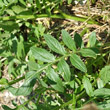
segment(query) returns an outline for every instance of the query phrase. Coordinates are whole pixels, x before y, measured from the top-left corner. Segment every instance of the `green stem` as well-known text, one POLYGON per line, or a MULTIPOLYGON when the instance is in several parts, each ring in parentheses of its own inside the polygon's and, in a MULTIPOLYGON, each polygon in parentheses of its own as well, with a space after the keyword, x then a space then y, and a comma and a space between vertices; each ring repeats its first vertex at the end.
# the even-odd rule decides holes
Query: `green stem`
POLYGON ((77 21, 81 21, 81 22, 87 21, 87 23, 92 24, 99 24, 99 23, 93 20, 88 20, 87 20, 88 18, 86 18, 75 16, 68 15, 62 12, 59 13, 61 14, 54 14, 49 16, 48 14, 44 14, 32 15, 22 15, 10 16, 0 17, 0 20, 6 21, 11 20, 22 19, 26 19, 24 20, 30 19, 43 18, 50 18, 63 19, 68 19, 77 21))
MULTIPOLYGON (((9 86, 14 84, 24 79, 26 77, 24 76, 21 77, 15 80, 9 82, 8 85, 9 86)), ((0 91, 4 91, 2 90, 6 89, 7 86, 3 87, 2 88, 1 86, 0 91)))

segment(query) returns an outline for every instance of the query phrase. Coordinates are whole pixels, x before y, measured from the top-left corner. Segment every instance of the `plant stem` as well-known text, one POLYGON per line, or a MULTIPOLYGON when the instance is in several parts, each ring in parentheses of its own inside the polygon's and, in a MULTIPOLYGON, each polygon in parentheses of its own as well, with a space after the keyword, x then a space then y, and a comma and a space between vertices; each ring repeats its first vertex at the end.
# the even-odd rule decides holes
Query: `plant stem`
POLYGON ((0 91, 2 91, 7 88, 7 87, 16 83, 24 79, 26 77, 24 76, 23 76, 19 78, 10 82, 9 82, 7 86, 3 87, 0 88, 0 91))
MULTIPOLYGON (((45 18, 50 18, 63 19, 68 19, 72 20, 79 21, 83 22, 87 20, 87 18, 86 18, 75 16, 68 15, 62 12, 59 13, 61 14, 54 14, 49 16, 48 14, 44 14, 32 15, 22 15, 10 16, 0 17, 0 20, 6 21, 11 20, 21 19, 25 20, 30 19, 45 18)), ((99 24, 99 23, 93 20, 88 20, 87 23, 90 24, 99 24)))

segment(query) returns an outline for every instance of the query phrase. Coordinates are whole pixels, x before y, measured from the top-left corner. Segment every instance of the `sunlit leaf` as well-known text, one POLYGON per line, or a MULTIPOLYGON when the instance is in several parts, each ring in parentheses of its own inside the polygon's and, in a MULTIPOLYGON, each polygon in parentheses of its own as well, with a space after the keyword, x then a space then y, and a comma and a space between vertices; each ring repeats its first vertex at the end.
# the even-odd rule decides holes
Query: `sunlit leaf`
POLYGON ((86 73, 87 71, 87 69, 85 65, 78 55, 74 54, 72 54, 70 58, 70 60, 73 66, 78 69, 81 70, 81 71, 86 73))
POLYGON ((64 90, 63 86, 62 86, 58 84, 53 84, 55 85, 51 85, 54 89, 60 92, 64 92, 64 90))
POLYGON ((45 34, 44 37, 46 41, 46 42, 50 49, 57 53, 64 55, 66 53, 64 47, 53 37, 51 35, 45 34))
POLYGON ((31 71, 29 72, 28 73, 27 77, 26 77, 24 82, 22 86, 18 88, 11 87, 13 86, 8 87, 8 89, 13 95, 17 96, 21 95, 25 96, 29 95, 32 91, 34 85, 36 81, 36 76, 34 76, 32 75, 36 73, 33 71, 31 71), (34 77, 31 77, 32 76, 34 77))
POLYGON ((96 33, 94 32, 92 32, 89 38, 90 47, 91 47, 95 46, 96 42, 96 33))
POLYGON ((51 62, 55 60, 55 57, 50 53, 46 50, 41 48, 33 47, 32 46, 30 50, 31 50, 33 56, 38 60, 45 62, 51 62))
POLYGON ((76 51, 76 47, 75 43, 72 38, 67 31, 63 30, 62 29, 62 33, 63 41, 68 48, 72 50, 76 51))
POLYGON ((93 96, 98 97, 102 97, 100 98, 106 97, 110 97, 110 89, 106 88, 99 88, 101 89, 96 89, 93 94, 93 96))
POLYGON ((103 68, 102 69, 99 74, 100 74, 100 77, 104 84, 108 83, 110 80, 110 65, 109 65, 107 66, 106 66, 103 68))
POLYGON ((13 21, 6 21, 4 22, 0 22, 0 28, 4 29, 6 32, 6 30, 10 32, 14 30, 19 28, 19 25, 13 21))
POLYGON ((70 81, 71 75, 70 69, 68 64, 67 64, 65 60, 62 59, 58 64, 58 68, 62 75, 65 81, 70 81))
POLYGON ((82 56, 87 57, 91 57, 96 58, 97 56, 95 52, 91 49, 87 48, 84 48, 79 51, 82 55, 82 56))
POLYGON ((87 94, 91 97, 93 93, 92 85, 91 84, 88 78, 84 76, 83 79, 83 84, 87 94))

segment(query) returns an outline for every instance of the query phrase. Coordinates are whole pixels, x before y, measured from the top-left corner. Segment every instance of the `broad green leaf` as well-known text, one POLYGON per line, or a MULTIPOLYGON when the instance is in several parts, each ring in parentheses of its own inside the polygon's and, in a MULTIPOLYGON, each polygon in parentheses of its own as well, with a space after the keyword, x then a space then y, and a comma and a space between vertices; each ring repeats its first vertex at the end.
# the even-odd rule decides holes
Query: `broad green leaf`
POLYGON ((55 60, 55 57, 50 53, 46 50, 41 48, 34 47, 30 47, 32 48, 30 49, 32 53, 32 54, 35 58, 35 59, 45 62, 51 62, 55 60))
POLYGON ((57 53, 64 55, 66 52, 64 48, 55 38, 48 34, 45 34, 44 37, 46 41, 46 42, 50 49, 57 53))
POLYGON ((83 79, 83 84, 87 94, 91 97, 93 93, 92 85, 91 84, 88 78, 84 76, 83 79))
POLYGON ((75 33, 74 38, 75 44, 76 42, 77 47, 81 48, 85 46, 84 45, 83 41, 81 37, 78 33, 75 33))
POLYGON ((30 71, 37 70, 38 70, 39 66, 36 62, 32 61, 30 61, 29 60, 28 65, 30 71))
POLYGON ((46 74, 49 79, 59 84, 60 85, 62 85, 62 81, 59 76, 54 70, 54 68, 53 70, 50 66, 46 71, 46 74))
POLYGON ((96 33, 94 32, 92 32, 89 38, 89 41, 90 47, 94 47, 96 43, 96 33))
POLYGON ((10 32, 14 30, 17 30, 19 27, 19 25, 13 21, 7 21, 3 22, 0 22, 0 28, 4 29, 5 31, 9 31, 10 32))
POLYGON ((23 0, 19 0, 19 2, 25 6, 26 6, 26 2, 23 0))
POLYGON ((14 5, 12 8, 13 11, 17 14, 18 14, 26 9, 18 5, 14 5))
POLYGON ((0 81, 0 85, 8 85, 8 80, 5 78, 1 78, 0 81))
POLYGON ((46 74, 48 78, 56 83, 57 84, 52 84, 51 86, 56 90, 60 92, 63 92, 64 90, 62 81, 58 75, 54 70, 54 68, 53 70, 50 66, 46 71, 46 74))
POLYGON ((0 7, 3 7, 5 5, 2 0, 0 2, 0 7))
POLYGON ((70 81, 71 75, 70 69, 69 66, 63 58, 58 64, 58 69, 61 73, 65 81, 70 81))
POLYGON ((48 86, 44 81, 39 78, 40 82, 43 87, 48 88, 48 86))
POLYGON ((82 56, 87 57, 91 57, 96 58, 97 56, 95 52, 91 49, 87 48, 84 48, 79 51, 82 55, 82 56))
POLYGON ((78 55, 74 54, 72 54, 70 58, 70 60, 73 66, 78 69, 81 70, 81 71, 86 73, 87 71, 87 69, 85 65, 78 55))
POLYGON ((63 41, 68 48, 72 50, 76 51, 76 47, 75 43, 72 39, 68 32, 64 30, 62 30, 62 33, 63 41))
POLYGON ((71 4, 72 2, 72 0, 68 0, 68 4, 71 4))
POLYGON ((64 92, 64 90, 63 86, 62 86, 58 84, 54 85, 51 85, 54 89, 60 92, 64 92))
POLYGON ((14 16, 16 14, 12 11, 14 10, 8 9, 6 11, 9 15, 14 16))
POLYGON ((97 105, 98 109, 101 110, 110 110, 110 101, 109 100, 107 101, 99 102, 97 105))
POLYGON ((27 73, 25 77, 25 80, 22 86, 18 88, 11 87, 13 86, 8 87, 8 89, 13 95, 17 96, 21 95, 25 96, 29 95, 32 91, 33 87, 36 82, 36 79, 38 74, 34 74, 37 72, 33 71, 31 71, 27 73))
POLYGON ((110 65, 108 66, 106 66, 103 68, 102 69, 99 74, 100 74, 100 77, 104 84, 108 83, 110 80, 110 65))
POLYGON ((21 95, 25 96, 29 95, 32 91, 34 85, 36 81, 34 80, 30 81, 25 81, 22 86, 18 88, 15 88, 11 86, 7 89, 14 95, 17 96, 21 95))
POLYGON ((99 88, 101 89, 96 89, 93 94, 93 96, 98 97, 102 97, 100 98, 105 97, 110 97, 110 89, 106 88, 99 88))

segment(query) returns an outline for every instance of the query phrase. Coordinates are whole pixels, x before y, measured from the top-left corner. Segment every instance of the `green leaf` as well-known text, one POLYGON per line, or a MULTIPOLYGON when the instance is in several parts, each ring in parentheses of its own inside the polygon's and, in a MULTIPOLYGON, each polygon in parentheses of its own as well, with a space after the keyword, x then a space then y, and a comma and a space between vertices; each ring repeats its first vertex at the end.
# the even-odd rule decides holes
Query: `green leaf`
POLYGON ((59 76, 54 70, 54 68, 53 70, 50 66, 46 71, 46 74, 49 79, 61 85, 62 85, 62 81, 59 76))
POLYGON ((92 85, 91 84, 88 78, 84 76, 83 79, 83 84, 87 94, 91 97, 93 93, 92 85))
POLYGON ((86 74, 87 70, 87 69, 85 65, 78 55, 74 54, 72 54, 71 58, 70 56, 70 60, 72 64, 72 65, 83 72, 85 72, 86 74))
POLYGON ((26 6, 26 2, 23 0, 19 0, 19 2, 25 6, 26 6))
POLYGON ((72 2, 72 0, 68 0, 68 4, 71 4, 72 2))
POLYGON ((45 34, 44 37, 46 41, 46 42, 50 49, 57 53, 64 55, 66 54, 64 53, 66 53, 64 48, 55 38, 50 35, 45 34))
POLYGON ((99 102, 97 105, 98 109, 101 110, 110 110, 110 100, 106 100, 108 101, 99 102))
POLYGON ((13 7, 12 5, 12 10, 17 14, 18 14, 26 9, 18 5, 14 5, 13 7))
POLYGON ((77 47, 81 48, 85 46, 84 45, 83 41, 81 37, 78 33, 75 33, 74 38, 75 44, 76 42, 77 47))
POLYGON ((100 74, 100 77, 104 84, 108 83, 110 80, 110 65, 108 66, 106 66, 103 68, 102 69, 99 74, 100 74))
POLYGON ((87 57, 91 57, 96 58, 97 56, 95 52, 91 49, 87 48, 84 48, 79 51, 82 55, 82 56, 87 57))
POLYGON ((41 48, 34 47, 30 47, 32 48, 30 49, 32 53, 32 54, 35 58, 35 59, 45 62, 51 62, 55 60, 55 57, 50 53, 46 50, 41 48))
POLYGON ((76 51, 76 47, 75 43, 72 39, 68 32, 64 30, 62 30, 63 41, 68 48, 72 50, 76 51))
POLYGON ((12 21, 6 21, 4 22, 0 22, 0 28, 4 29, 5 31, 9 31, 10 32, 14 30, 17 30, 19 27, 20 26, 16 23, 12 21))
POLYGON ((8 85, 8 80, 5 78, 1 78, 0 80, 0 84, 3 85, 8 85))
POLYGON ((32 4, 33 2, 33 0, 28 0, 28 2, 32 4))
POLYGON ((51 85, 54 89, 60 92, 64 92, 64 90, 63 86, 62 86, 58 84, 54 85, 51 85))
POLYGON ((105 97, 110 97, 110 89, 106 88, 101 88, 96 90, 95 90, 93 94, 93 96, 98 97, 102 97, 100 98, 105 97))
POLYGON ((41 7, 40 0, 35 0, 36 2, 36 4, 37 8, 41 9, 41 7))
POLYGON ((47 71, 46 69, 46 74, 48 78, 56 83, 57 84, 51 84, 52 87, 56 90, 60 92, 63 92, 64 90, 62 81, 58 75, 55 71, 53 71, 55 70, 50 67, 48 67, 47 71))
POLYGON ((89 38, 90 47, 94 47, 96 43, 96 33, 94 32, 92 32, 89 38))
POLYGON ((34 61, 30 61, 29 60, 28 65, 30 71, 37 70, 39 69, 39 65, 35 62, 34 61))
POLYGON ((25 96, 29 95, 32 91, 33 87, 36 82, 36 80, 35 71, 31 71, 27 73, 26 76, 25 80, 22 86, 18 88, 11 87, 13 86, 8 87, 8 89, 13 95, 17 96, 21 95, 25 96))
POLYGON ((61 73, 65 81, 70 81, 71 75, 70 69, 69 66, 63 58, 58 64, 58 69, 61 73))

